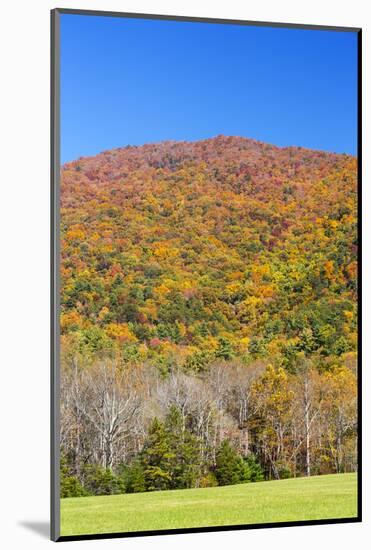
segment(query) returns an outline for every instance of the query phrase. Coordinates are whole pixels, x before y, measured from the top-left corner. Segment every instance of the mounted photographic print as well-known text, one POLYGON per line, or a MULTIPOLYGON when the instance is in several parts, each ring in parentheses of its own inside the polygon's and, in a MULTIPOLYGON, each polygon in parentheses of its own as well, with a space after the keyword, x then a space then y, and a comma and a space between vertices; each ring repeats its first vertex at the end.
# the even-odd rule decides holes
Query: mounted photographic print
POLYGON ((357 282, 361 151, 360 134, 361 29, 57 9, 52 12, 52 540, 63 540, 361 521, 359 339, 357 282))

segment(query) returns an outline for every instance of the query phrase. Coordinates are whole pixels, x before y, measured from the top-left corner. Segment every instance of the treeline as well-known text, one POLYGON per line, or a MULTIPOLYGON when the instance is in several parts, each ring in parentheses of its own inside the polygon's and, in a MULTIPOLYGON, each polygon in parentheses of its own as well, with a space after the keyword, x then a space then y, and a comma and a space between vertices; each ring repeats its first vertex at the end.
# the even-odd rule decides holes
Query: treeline
POLYGON ((354 354, 344 354, 342 365, 325 370, 318 369, 310 359, 303 357, 292 373, 261 360, 249 362, 218 360, 201 373, 193 374, 177 369, 166 374, 148 365, 131 365, 122 360, 105 359, 87 364, 74 358, 63 366, 61 376, 61 497, 215 486, 297 476, 352 471, 357 470, 357 386, 354 354))

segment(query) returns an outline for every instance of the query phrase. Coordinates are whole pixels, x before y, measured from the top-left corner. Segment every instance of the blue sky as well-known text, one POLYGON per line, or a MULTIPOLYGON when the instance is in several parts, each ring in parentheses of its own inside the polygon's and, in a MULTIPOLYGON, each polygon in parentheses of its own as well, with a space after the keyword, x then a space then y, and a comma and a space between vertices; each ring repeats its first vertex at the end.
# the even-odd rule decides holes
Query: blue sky
POLYGON ((116 147, 166 140, 198 140, 221 134, 249 137, 278 145, 297 145, 322 150, 355 154, 357 147, 357 36, 355 32, 320 31, 188 22, 149 20, 63 14, 61 20, 61 163, 116 147))

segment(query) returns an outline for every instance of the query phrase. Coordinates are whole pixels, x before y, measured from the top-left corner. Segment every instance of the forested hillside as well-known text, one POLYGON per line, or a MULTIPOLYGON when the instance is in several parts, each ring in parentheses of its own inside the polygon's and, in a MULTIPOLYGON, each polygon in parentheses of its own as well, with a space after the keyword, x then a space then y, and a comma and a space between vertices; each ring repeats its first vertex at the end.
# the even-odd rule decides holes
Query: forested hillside
POLYGON ((251 479, 356 470, 357 226, 357 159, 296 147, 280 148, 245 138, 220 136, 199 142, 167 142, 116 149, 63 165, 61 179, 61 272, 62 412, 61 441, 68 496, 76 485, 78 493, 114 492, 226 484, 251 479), (239 474, 221 473, 222 461, 239 464, 239 474))

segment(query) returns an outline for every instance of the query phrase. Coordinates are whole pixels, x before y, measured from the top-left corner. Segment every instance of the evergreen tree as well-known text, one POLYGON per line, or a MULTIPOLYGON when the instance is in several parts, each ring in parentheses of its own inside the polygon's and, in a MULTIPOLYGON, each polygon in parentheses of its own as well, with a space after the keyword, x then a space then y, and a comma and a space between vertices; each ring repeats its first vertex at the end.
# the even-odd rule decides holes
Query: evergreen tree
POLYGON ((247 467, 247 473, 248 481, 254 482, 263 481, 264 479, 264 472, 261 466, 254 455, 250 454, 245 460, 245 463, 247 467))
POLYGON ((155 417, 149 429, 148 436, 141 454, 141 461, 143 468, 146 490, 151 491, 169 489, 172 483, 172 465, 175 455, 169 444, 169 439, 164 424, 155 417))
POLYGON ((117 494, 125 492, 124 484, 121 479, 114 474, 110 468, 104 468, 98 465, 86 465, 83 471, 84 486, 89 493, 95 495, 108 495, 117 494))
POLYGON ((172 405, 166 418, 165 423, 167 433, 170 447, 173 451, 174 457, 172 463, 172 479, 171 488, 187 488, 194 487, 196 481, 200 474, 199 444, 197 438, 190 431, 185 428, 179 409, 172 405))
MULTIPOLYGON (((144 480, 145 491, 194 487, 199 476, 201 467, 200 463, 199 446, 198 439, 185 426, 179 410, 173 405, 169 411, 164 423, 155 418, 152 423, 148 436, 143 448, 140 461, 144 480)), ((141 473, 138 469, 136 473, 139 490, 143 490, 140 477, 141 473)), ((130 481, 133 492, 137 490, 130 481)))
POLYGON ((60 475, 60 488, 61 498, 86 496, 90 493, 83 487, 80 481, 76 476, 72 475, 69 469, 66 458, 62 456, 61 458, 60 475))
POLYGON ((248 466, 241 457, 230 444, 228 440, 224 440, 217 452, 216 458, 215 475, 218 481, 219 485, 228 485, 237 484, 249 481, 249 470, 248 466))
POLYGON ((143 466, 139 460, 134 460, 129 466, 125 465, 121 465, 119 469, 121 478, 125 488, 125 492, 128 493, 144 492, 146 490, 145 477, 143 466))
POLYGON ((216 351, 215 355, 217 358, 221 358, 226 360, 230 360, 234 357, 234 353, 231 342, 226 338, 221 336, 218 340, 218 347, 216 351))

